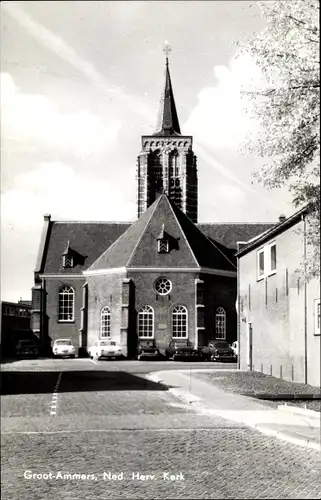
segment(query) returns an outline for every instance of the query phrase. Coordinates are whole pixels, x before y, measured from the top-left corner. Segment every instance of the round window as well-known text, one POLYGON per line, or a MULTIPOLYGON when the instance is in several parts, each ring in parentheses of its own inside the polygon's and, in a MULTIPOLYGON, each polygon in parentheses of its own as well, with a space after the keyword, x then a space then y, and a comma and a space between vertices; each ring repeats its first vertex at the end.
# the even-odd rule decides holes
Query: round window
POLYGON ((159 295, 166 295, 171 292, 172 287, 172 283, 171 282, 168 278, 164 277, 161 277, 157 279, 155 283, 155 289, 159 295))

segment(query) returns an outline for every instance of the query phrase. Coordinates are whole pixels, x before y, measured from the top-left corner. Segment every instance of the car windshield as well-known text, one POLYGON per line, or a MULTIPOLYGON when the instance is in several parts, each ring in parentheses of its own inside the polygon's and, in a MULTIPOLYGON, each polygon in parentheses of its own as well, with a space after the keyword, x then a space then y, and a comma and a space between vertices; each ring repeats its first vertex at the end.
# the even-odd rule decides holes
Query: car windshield
POLYGON ((116 342, 114 341, 100 341, 100 346, 116 346, 116 342))
POLYGON ((57 346, 58 345, 72 345, 72 344, 71 340, 67 339, 65 340, 61 339, 63 340, 58 340, 55 342, 57 346))
POLYGON ((228 348, 230 347, 228 342, 216 342, 212 345, 214 345, 214 347, 221 348, 228 348))

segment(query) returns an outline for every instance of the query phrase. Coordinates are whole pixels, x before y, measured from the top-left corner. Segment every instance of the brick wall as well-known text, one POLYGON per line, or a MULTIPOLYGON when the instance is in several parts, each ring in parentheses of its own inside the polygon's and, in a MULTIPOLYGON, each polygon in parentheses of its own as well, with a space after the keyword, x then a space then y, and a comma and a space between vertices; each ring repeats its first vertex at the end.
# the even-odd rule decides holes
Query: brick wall
POLYGON ((49 278, 45 280, 46 308, 48 334, 52 344, 55 339, 64 338, 71 338, 76 348, 76 352, 80 345, 81 312, 80 312, 82 304, 83 286, 86 280, 81 278, 67 279, 49 278), (75 290, 74 315, 74 322, 62 322, 58 321, 58 296, 60 288, 65 285, 69 285, 75 290))
POLYGON ((88 322, 87 343, 88 347, 100 338, 100 315, 101 309, 105 306, 109 306, 111 313, 111 338, 127 347, 127 339, 121 338, 122 314, 122 282, 126 277, 125 273, 110 274, 93 276, 89 276, 87 280, 88 286, 88 322))
MULTIPOLYGON (((305 379, 305 317, 304 282, 296 272, 302 262, 303 250, 303 238, 297 231, 304 223, 300 222, 296 226, 285 231, 276 237, 277 267, 276 273, 257 281, 257 248, 239 259, 240 313, 240 369, 249 369, 249 349, 248 322, 252 323, 252 369, 283 378, 303 383, 305 379)), ((319 296, 319 287, 317 281, 312 281, 307 286, 307 337, 308 383, 315 385, 320 384, 320 337, 314 334, 314 302, 319 296)))
MULTIPOLYGON (((172 283, 172 290, 170 294, 165 296, 161 296, 157 294, 154 288, 154 281, 163 274, 159 272, 138 273, 140 272, 128 272, 128 277, 133 281, 135 298, 135 311, 136 317, 141 307, 145 305, 150 305, 154 310, 154 334, 156 342, 160 349, 165 349, 169 344, 172 338, 172 310, 177 305, 182 305, 186 307, 188 311, 188 338, 193 344, 195 341, 195 280, 198 276, 198 273, 163 273, 172 283)), ((133 331, 129 334, 134 335, 133 331)), ((134 326, 138 325, 136 321, 134 326)))
POLYGON ((205 327, 203 344, 206 345, 208 341, 216 337, 215 324, 215 314, 218 307, 222 307, 226 313, 226 339, 230 344, 237 339, 237 316, 235 307, 237 292, 236 278, 210 275, 202 275, 201 278, 204 282, 204 300, 205 308, 204 312, 205 318, 205 327))
MULTIPOLYGON (((195 307, 195 281, 199 276, 197 272, 193 273, 163 273, 168 278, 172 283, 172 290, 168 295, 162 296, 156 293, 154 286, 156 279, 163 275, 161 272, 133 272, 128 271, 127 274, 111 274, 88 277, 88 323, 87 342, 89 346, 100 337, 100 312, 102 307, 109 306, 111 311, 111 337, 121 343, 124 347, 128 345, 130 355, 134 354, 138 342, 137 319, 139 311, 143 306, 148 305, 154 309, 154 338, 159 348, 163 350, 167 347, 172 339, 172 312, 174 307, 178 305, 186 306, 188 313, 188 338, 195 345, 196 316, 195 307)), ((199 346, 206 345, 208 340, 215 336, 215 309, 220 306, 225 309, 227 321, 227 340, 233 342, 236 338, 236 313, 235 309, 236 293, 236 279, 210 275, 206 275, 201 277, 204 282, 204 314, 204 331, 199 330, 199 346)))

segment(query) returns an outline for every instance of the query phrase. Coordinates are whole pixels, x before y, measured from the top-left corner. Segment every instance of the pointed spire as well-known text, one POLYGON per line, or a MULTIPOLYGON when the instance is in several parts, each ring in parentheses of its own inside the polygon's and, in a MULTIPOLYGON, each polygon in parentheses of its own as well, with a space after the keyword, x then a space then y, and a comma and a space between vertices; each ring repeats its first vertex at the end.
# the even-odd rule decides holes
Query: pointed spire
POLYGON ((165 46, 163 50, 165 54, 166 58, 165 81, 165 86, 164 93, 163 97, 161 101, 161 105, 158 129, 155 135, 160 135, 164 136, 181 134, 179 122, 174 98, 169 69, 169 62, 168 57, 171 49, 165 41, 165 46))

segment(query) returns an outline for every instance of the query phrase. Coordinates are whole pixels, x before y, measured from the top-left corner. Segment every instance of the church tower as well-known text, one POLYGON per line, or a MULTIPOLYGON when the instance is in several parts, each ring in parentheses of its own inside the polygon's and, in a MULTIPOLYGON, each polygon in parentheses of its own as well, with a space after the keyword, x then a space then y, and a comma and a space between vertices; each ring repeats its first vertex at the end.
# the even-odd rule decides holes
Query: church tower
POLYGON ((196 157, 193 152, 192 145, 193 140, 192 136, 186 136, 181 133, 170 76, 168 56, 171 48, 166 45, 164 51, 166 55, 165 86, 160 108, 159 121, 156 132, 149 136, 142 136, 142 148, 137 161, 137 199, 138 217, 140 217, 155 200, 159 194, 165 192, 168 196, 193 222, 197 224, 198 210, 197 174, 196 157))

